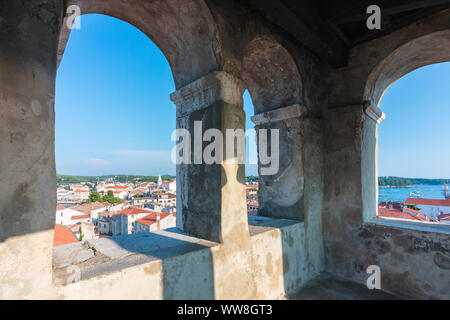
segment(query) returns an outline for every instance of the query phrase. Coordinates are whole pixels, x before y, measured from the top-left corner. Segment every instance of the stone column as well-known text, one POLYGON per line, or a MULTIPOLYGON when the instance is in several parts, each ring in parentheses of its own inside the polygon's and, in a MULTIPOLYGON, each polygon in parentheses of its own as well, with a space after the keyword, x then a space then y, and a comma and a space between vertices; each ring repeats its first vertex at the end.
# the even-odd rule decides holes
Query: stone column
POLYGON ((34 0, 32 1, 3 1, 0 5, 0 257, 0 298, 16 297, 33 298, 32 292, 40 292, 40 298, 46 298, 46 286, 51 285, 51 275, 53 230, 55 221, 56 193, 54 139, 54 102, 57 42, 63 13, 63 0, 34 0))
MULTIPOLYGON (((177 227, 189 233, 205 239, 217 242, 222 242, 228 237, 239 237, 239 234, 248 234, 248 227, 246 207, 245 180, 244 164, 232 163, 206 164, 202 159, 196 158, 194 152, 198 146, 195 142, 203 132, 209 129, 219 129, 223 135, 223 159, 225 158, 227 146, 234 142, 226 140, 226 129, 244 129, 245 121, 242 98, 244 87, 240 80, 225 72, 221 71, 211 73, 178 90, 171 95, 171 99, 177 105, 177 129, 185 129, 190 133, 192 154, 190 158, 191 164, 177 164, 177 227), (201 127, 195 127, 194 121, 201 121, 201 127)), ((200 140, 201 151, 212 142, 200 140)))
POLYGON ((361 180, 362 194, 363 216, 363 220, 366 221, 370 220, 377 215, 378 207, 378 131, 379 125, 385 118, 385 114, 376 106, 370 103, 366 103, 364 106, 362 134, 361 138, 362 142, 361 147, 361 180))
MULTIPOLYGON (((258 215, 279 218, 285 218, 303 221, 305 213, 304 202, 304 189, 305 185, 304 166, 304 157, 303 150, 304 144, 306 123, 308 118, 307 108, 299 104, 295 104, 256 115, 252 117, 257 135, 258 146, 259 178, 259 190, 258 194, 259 206, 258 215), (261 151, 259 143, 261 140, 262 129, 266 129, 268 133, 272 129, 278 130, 279 134, 279 171, 271 174, 265 174, 264 166, 261 162, 261 151)), ((270 138, 268 138, 268 145, 270 150, 271 143, 270 138)), ((272 139, 277 136, 272 135, 272 139)))

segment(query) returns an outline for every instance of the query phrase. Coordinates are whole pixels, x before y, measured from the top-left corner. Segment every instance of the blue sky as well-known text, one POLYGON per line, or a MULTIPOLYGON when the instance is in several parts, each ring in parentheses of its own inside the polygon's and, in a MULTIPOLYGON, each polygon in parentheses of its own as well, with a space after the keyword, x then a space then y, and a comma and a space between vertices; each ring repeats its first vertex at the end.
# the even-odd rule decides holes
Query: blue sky
POLYGON ((379 133, 378 167, 380 176, 390 175, 395 176, 425 178, 450 178, 450 62, 446 62, 423 67, 407 74, 396 82, 388 89, 381 102, 380 107, 386 114, 386 119, 380 124, 379 133))
MULTIPOLYGON (((58 173, 76 175, 133 174, 144 175, 175 174, 175 168, 170 159, 170 153, 174 145, 170 138, 175 126, 175 106, 168 97, 176 89, 168 62, 155 44, 136 28, 120 20, 102 15, 89 15, 81 16, 81 30, 73 29, 57 74, 56 85, 56 164, 58 173)), ((409 74, 393 84, 384 97, 381 107, 388 117, 380 126, 379 153, 379 174, 415 177, 435 177, 450 178, 450 150, 449 146, 450 92, 449 87, 450 63, 422 68, 409 74)), ((244 109, 246 113, 246 129, 253 128, 250 117, 254 113, 250 95, 244 92, 244 109)), ((246 175, 257 174, 256 165, 247 167, 246 175)))

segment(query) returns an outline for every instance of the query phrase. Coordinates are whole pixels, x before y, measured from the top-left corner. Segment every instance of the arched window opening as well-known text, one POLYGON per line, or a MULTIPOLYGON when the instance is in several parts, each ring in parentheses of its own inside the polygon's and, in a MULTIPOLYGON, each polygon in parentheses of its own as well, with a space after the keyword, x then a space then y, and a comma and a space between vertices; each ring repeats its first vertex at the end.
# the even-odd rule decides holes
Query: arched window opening
MULTIPOLYGON (((297 220, 304 220, 303 195, 304 183, 301 131, 302 122, 301 117, 304 106, 300 105, 303 87, 298 68, 293 58, 286 48, 273 39, 264 37, 256 37, 249 44, 246 50, 243 63, 243 79, 248 89, 244 96, 244 107, 249 120, 249 114, 254 114, 251 118, 252 124, 247 120, 246 128, 250 128, 254 126, 255 130, 258 166, 247 165, 247 191, 248 213, 275 218, 285 218, 297 220), (252 175, 258 170, 258 178, 252 175), (252 182, 258 180, 258 185, 252 182), (265 145, 259 142, 266 141, 265 145)), ((249 156, 253 156, 251 150, 248 150, 249 156)))
POLYGON ((450 194, 448 189, 450 181, 450 168, 447 161, 450 157, 450 134, 447 129, 450 117, 450 110, 447 105, 450 100, 449 82, 450 74, 450 62, 444 62, 426 66, 409 73, 391 85, 385 92, 380 107, 386 114, 386 119, 380 124, 378 134, 378 217, 387 220, 411 221, 436 225, 450 224, 450 194))
POLYGON ((57 201, 54 246, 101 238, 152 232, 176 226, 176 169, 170 157, 174 144, 170 136, 175 129, 175 109, 169 98, 175 87, 169 63, 156 45, 143 33, 133 26, 123 21, 109 16, 97 14, 82 15, 81 30, 73 29, 57 74, 55 105, 55 150, 57 173, 57 201))
POLYGON ((246 184, 246 190, 247 212, 250 215, 257 215, 259 207, 258 196, 259 183, 258 164, 258 157, 255 126, 251 119, 254 114, 254 108, 250 94, 248 90, 246 90, 243 96, 244 106, 244 110, 246 117, 245 121, 246 137, 246 164, 245 168, 246 184))

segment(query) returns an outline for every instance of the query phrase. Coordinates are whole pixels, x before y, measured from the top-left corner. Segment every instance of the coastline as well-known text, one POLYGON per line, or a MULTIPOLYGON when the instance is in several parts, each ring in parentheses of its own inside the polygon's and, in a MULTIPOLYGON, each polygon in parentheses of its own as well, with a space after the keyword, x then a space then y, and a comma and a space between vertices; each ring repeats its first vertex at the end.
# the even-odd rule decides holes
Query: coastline
POLYGON ((379 188, 411 188, 416 186, 414 185, 409 185, 405 186, 379 186, 379 188))

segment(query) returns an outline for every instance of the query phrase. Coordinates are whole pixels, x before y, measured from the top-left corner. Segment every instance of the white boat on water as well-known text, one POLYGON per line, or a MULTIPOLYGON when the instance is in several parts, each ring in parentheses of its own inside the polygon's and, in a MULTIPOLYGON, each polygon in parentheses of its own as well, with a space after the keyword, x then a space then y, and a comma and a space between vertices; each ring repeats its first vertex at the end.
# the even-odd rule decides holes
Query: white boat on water
POLYGON ((420 190, 416 190, 416 191, 410 193, 410 196, 413 197, 421 197, 421 192, 420 190))

